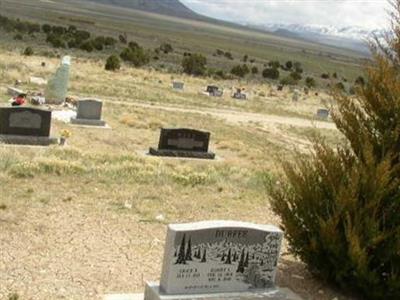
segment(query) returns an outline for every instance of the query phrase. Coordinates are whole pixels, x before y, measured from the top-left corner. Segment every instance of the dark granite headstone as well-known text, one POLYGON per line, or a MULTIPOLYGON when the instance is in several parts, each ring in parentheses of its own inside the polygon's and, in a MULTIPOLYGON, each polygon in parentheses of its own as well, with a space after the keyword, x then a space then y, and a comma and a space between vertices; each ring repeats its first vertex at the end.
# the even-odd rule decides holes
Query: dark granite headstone
POLYGON ((221 97, 223 95, 223 91, 221 91, 220 92, 219 87, 211 85, 207 86, 206 92, 211 96, 217 97, 221 97))
POLYGON ((55 139, 49 138, 51 125, 51 111, 49 111, 27 107, 2 107, 0 110, 0 142, 14 144, 34 144, 47 145, 55 142, 55 139))
POLYGON ((160 139, 159 142, 158 149, 150 148, 149 152, 151 155, 162 156, 187 157, 214 159, 216 154, 208 152, 210 137, 210 133, 191 129, 184 129, 161 129, 160 139))

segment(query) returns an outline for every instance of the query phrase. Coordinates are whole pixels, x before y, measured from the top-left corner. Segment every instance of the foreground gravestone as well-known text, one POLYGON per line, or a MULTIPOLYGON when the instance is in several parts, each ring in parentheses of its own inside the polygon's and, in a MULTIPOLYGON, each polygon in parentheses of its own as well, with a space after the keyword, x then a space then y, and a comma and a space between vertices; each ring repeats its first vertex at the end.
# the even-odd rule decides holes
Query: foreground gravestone
POLYGON ((330 113, 328 109, 318 109, 317 112, 317 118, 324 119, 328 119, 330 113))
POLYGON ((274 226, 228 221, 211 221, 195 223, 169 225, 167 235, 160 283, 152 282, 146 283, 145 294, 132 294, 108 295, 103 299, 107 300, 209 300, 256 300, 300 300, 302 299, 288 289, 276 287, 274 283, 283 235, 283 232, 274 226))
POLYGON ((214 159, 216 154, 209 152, 208 153, 210 137, 210 133, 186 128, 176 129, 167 129, 163 128, 161 130, 158 149, 152 148, 149 149, 149 154, 157 156, 185 157, 208 159, 214 159))
POLYGON ((94 126, 104 126, 107 124, 101 119, 102 113, 102 101, 94 99, 86 99, 78 101, 77 106, 77 114, 76 118, 71 118, 71 123, 76 124, 94 126))
POLYGON ((173 89, 175 90, 182 91, 184 88, 184 84, 185 83, 181 82, 174 81, 173 84, 173 89))
POLYGON ((274 226, 268 225, 258 225, 249 223, 229 221, 210 221, 195 223, 169 225, 167 235, 160 283, 147 282, 144 295, 109 295, 104 298, 108 300, 115 299, 174 300, 189 300, 196 299, 207 300, 234 299, 241 300, 245 299, 274 300, 302 300, 290 290, 276 287, 274 283, 283 235, 283 232, 274 226))
POLYGON ((217 86, 216 86, 211 85, 207 86, 206 92, 210 95, 208 96, 218 97, 222 97, 223 93, 223 91, 219 90, 219 87, 217 86))
POLYGON ((48 145, 57 143, 58 139, 50 137, 51 121, 51 111, 44 110, 26 107, 2 107, 0 110, 0 143, 13 144, 40 145, 48 145))
POLYGON ((71 60, 70 56, 66 56, 62 59, 61 66, 57 70, 55 74, 49 81, 45 91, 45 95, 46 103, 53 104, 62 104, 65 100, 68 91, 69 75, 71 60))

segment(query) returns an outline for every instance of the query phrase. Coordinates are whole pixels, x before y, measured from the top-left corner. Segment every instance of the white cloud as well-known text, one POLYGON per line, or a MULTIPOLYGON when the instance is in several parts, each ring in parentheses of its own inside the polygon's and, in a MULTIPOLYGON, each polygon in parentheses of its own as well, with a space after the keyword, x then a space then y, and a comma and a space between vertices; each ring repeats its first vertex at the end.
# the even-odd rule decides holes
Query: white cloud
POLYGON ((254 24, 267 24, 271 23, 328 25, 340 27, 351 26, 355 26, 364 27, 370 29, 382 28, 388 26, 388 15, 387 10, 389 7, 387 0, 181 0, 182 3, 196 11, 211 17, 232 21, 244 22, 254 24))

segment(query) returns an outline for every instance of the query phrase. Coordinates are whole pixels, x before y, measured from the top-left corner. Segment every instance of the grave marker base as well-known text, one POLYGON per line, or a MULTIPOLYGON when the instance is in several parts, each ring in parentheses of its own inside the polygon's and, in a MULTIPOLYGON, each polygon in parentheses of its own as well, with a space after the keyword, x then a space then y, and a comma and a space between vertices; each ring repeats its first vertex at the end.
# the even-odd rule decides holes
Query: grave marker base
POLYGON ((160 291, 158 283, 152 282, 147 282, 145 290, 145 294, 123 294, 107 295, 102 299, 107 300, 254 300, 302 300, 302 298, 286 288, 273 288, 266 291, 240 292, 241 293, 225 293, 203 294, 189 295, 191 294, 181 295, 167 295, 160 293, 160 291))
POLYGON ((215 153, 209 152, 188 151, 178 150, 163 150, 152 148, 149 149, 149 154, 155 156, 176 157, 190 158, 207 159, 215 159, 215 153))
POLYGON ((102 120, 83 119, 74 118, 71 118, 71 124, 82 125, 94 126, 98 126, 105 127, 106 126, 106 122, 102 120))
POLYGON ((25 145, 29 145, 48 146, 54 144, 58 144, 58 138, 46 137, 25 136, 23 135, 0 135, 0 144, 8 144, 25 145))

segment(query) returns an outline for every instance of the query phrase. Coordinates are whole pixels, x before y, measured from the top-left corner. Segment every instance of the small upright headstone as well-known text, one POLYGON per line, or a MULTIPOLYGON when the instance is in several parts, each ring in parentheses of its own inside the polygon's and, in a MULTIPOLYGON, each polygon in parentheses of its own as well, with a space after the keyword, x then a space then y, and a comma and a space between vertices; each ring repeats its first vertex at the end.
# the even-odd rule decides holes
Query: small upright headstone
POLYGON ((317 112, 317 118, 327 120, 330 114, 330 113, 328 109, 318 109, 317 112))
POLYGON ((181 82, 174 81, 173 84, 173 89, 178 91, 182 91, 184 88, 184 84, 185 83, 181 82))
POLYGON ((144 300, 188 300, 192 299, 213 300, 225 299, 292 300, 300 300, 300 298, 287 289, 282 289, 275 286, 275 278, 283 235, 282 231, 272 225, 258 225, 249 223, 228 221, 210 221, 195 223, 169 225, 167 235, 160 283, 148 282, 146 286, 144 300))
POLYGON ((219 90, 219 87, 218 86, 210 85, 208 86, 207 87, 206 92, 210 95, 208 96, 218 97, 222 97, 223 93, 223 91, 219 90))
POLYGON ((215 159, 215 154, 208 151, 210 138, 210 133, 186 128, 178 129, 168 129, 162 128, 159 141, 158 149, 152 148, 149 149, 149 154, 156 156, 186 157, 196 158, 211 159, 215 159))
POLYGON ((2 107, 0 110, 0 143, 15 144, 47 145, 57 143, 57 139, 50 137, 51 119, 51 111, 44 110, 26 107, 2 107))
POLYGON ((56 72, 54 76, 50 79, 46 88, 45 93, 46 103, 53 104, 60 104, 64 102, 68 91, 69 75, 71 60, 70 56, 65 56, 62 60, 61 65, 56 72))
POLYGON ((86 99, 78 101, 77 107, 77 114, 76 118, 71 118, 71 123, 76 124, 94 126, 104 126, 107 124, 101 119, 102 113, 102 101, 94 99, 86 99))

